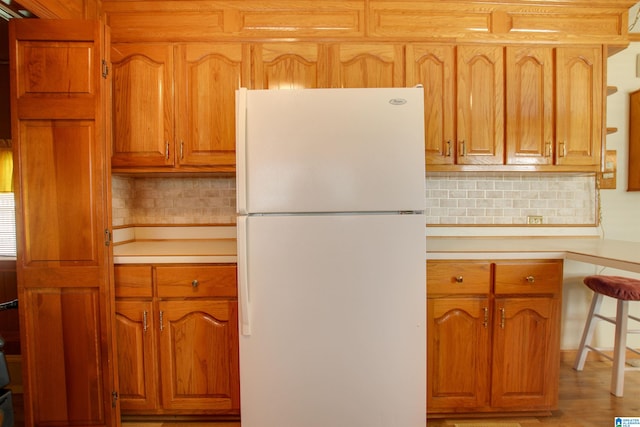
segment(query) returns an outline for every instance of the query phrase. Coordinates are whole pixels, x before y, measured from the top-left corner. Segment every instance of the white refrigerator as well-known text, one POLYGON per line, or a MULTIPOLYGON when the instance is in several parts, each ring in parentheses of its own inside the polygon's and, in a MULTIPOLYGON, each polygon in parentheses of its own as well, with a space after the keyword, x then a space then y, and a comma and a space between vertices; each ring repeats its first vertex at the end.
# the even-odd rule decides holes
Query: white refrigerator
POLYGON ((240 383, 242 427, 424 427, 426 415, 426 348, 425 183, 423 93, 421 88, 360 89, 238 90, 237 95, 237 194, 238 276, 240 315, 240 383))

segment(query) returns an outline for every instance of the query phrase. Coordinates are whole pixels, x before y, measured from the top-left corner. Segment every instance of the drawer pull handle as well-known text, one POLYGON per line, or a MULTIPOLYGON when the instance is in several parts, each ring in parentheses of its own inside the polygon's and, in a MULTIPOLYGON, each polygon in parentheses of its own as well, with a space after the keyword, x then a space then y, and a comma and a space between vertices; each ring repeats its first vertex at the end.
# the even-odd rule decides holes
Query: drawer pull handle
POLYGON ((463 283, 463 276, 460 275, 460 276, 455 277, 455 281, 458 283, 463 283))
POLYGON ((191 284, 193 285, 191 286, 195 288, 198 287, 199 283, 197 279, 193 280, 191 284))
POLYGON ((535 280, 534 276, 530 276, 532 275, 528 276, 524 279, 529 283, 534 283, 535 281, 535 280))

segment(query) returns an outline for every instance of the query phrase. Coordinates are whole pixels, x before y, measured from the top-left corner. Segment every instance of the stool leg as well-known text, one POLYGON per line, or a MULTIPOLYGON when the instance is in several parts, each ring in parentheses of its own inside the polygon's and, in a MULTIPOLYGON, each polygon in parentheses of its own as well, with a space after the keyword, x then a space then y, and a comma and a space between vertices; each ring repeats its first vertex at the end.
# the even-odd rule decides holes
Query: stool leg
POLYGON ((623 397, 626 350, 627 331, 628 315, 628 301, 624 300, 618 300, 617 303, 614 352, 613 361, 613 366, 611 384, 611 394, 619 397, 623 397))
POLYGON ((591 344, 597 319, 595 316, 599 311, 603 298, 603 294, 595 293, 593 295, 589 312, 583 333, 574 365, 574 369, 579 371, 583 370, 587 355, 589 350, 586 346, 591 344))

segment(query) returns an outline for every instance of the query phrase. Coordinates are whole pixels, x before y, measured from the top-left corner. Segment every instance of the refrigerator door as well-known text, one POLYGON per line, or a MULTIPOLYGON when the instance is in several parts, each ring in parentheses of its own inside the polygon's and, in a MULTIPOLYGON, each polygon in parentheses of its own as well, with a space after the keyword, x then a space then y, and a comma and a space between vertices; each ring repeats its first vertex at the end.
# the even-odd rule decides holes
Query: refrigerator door
POLYGON ((424 148, 423 88, 384 88, 370 89, 239 90, 237 102, 237 188, 238 213, 331 212, 423 210, 425 197, 424 181, 425 173, 424 148))
POLYGON ((240 361, 242 427, 424 427, 426 412, 426 295, 424 215, 375 215, 267 216, 250 217, 238 223, 246 237, 246 256, 238 267, 246 273, 239 297, 244 319, 250 323, 240 338, 240 361))

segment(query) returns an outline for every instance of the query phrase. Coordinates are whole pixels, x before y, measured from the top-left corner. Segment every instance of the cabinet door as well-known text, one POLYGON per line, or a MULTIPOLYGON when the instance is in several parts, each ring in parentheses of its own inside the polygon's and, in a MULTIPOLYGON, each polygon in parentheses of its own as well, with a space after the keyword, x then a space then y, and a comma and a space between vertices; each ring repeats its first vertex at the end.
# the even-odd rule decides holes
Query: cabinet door
POLYGON ((453 46, 426 45, 408 45, 407 49, 406 72, 406 86, 413 86, 422 84, 424 88, 425 149, 425 160, 427 165, 454 164, 455 154, 455 59, 453 46))
POLYGON ((162 405, 164 409, 187 410, 191 413, 235 413, 239 411, 239 378, 237 302, 220 300, 199 299, 182 301, 159 301, 160 319, 160 347, 161 387, 162 405))
POLYGON ((496 298, 495 304, 494 321, 492 384, 491 403, 493 407, 505 409, 514 408, 526 408, 532 410, 554 409, 557 404, 558 394, 560 356, 559 352, 560 314, 560 299, 552 297, 519 297, 517 298, 496 298))
POLYGON ((553 163, 553 95, 554 70, 553 65, 553 49, 544 47, 516 46, 506 48, 506 72, 507 104, 506 127, 507 131, 506 164, 531 164, 540 165, 553 163))
POLYGON ((479 408, 487 405, 490 386, 489 360, 490 338, 489 328, 490 320, 489 300, 485 297, 457 297, 453 298, 428 298, 427 303, 427 411, 431 413, 458 411, 465 409, 479 408))
POLYGON ((105 233, 110 231, 110 173, 108 169, 105 110, 109 80, 102 77, 100 63, 108 60, 105 28, 95 21, 65 20, 13 19, 9 22, 12 71, 11 76, 15 163, 16 224, 18 231, 17 275, 24 383, 24 424, 30 426, 113 426, 119 423, 119 405, 111 394, 116 392, 112 294, 111 283, 111 246, 105 244, 105 233))
POLYGON ((600 165, 603 136, 602 129, 603 108, 602 104, 603 92, 602 47, 561 47, 556 49, 556 73, 557 77, 556 100, 557 117, 556 122, 556 139, 557 147, 556 164, 561 165, 600 165))
POLYGON ((331 45, 329 55, 330 83, 332 87, 354 88, 381 87, 404 87, 404 49, 402 45, 382 44, 348 44, 331 45))
POLYGON ((174 166, 174 141, 173 60, 172 47, 165 45, 124 44, 113 44, 111 48, 112 68, 112 111, 113 133, 112 164, 113 168, 136 166, 174 166))
POLYGON ((457 132, 458 144, 457 163, 462 164, 504 164, 504 90, 503 47, 483 46, 477 46, 458 46, 457 51, 457 132))
POLYGON ((139 301, 116 301, 116 330, 118 371, 121 406, 123 411, 156 409, 158 405, 157 364, 156 349, 154 335, 154 321, 151 302, 139 301))
POLYGON ((265 43, 254 46, 253 51, 253 61, 255 72, 255 80, 256 88, 267 89, 287 89, 320 88, 329 87, 328 58, 328 48, 324 45, 320 45, 313 43, 265 43))
POLYGON ((246 87, 250 84, 249 71, 250 62, 249 47, 241 44, 209 43, 182 45, 177 47, 176 61, 177 75, 175 83, 177 103, 176 128, 176 146, 178 163, 182 165, 203 166, 220 171, 233 171, 235 166, 235 92, 241 85, 246 87))

